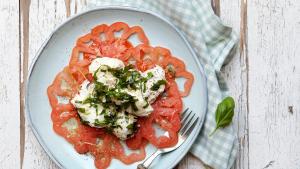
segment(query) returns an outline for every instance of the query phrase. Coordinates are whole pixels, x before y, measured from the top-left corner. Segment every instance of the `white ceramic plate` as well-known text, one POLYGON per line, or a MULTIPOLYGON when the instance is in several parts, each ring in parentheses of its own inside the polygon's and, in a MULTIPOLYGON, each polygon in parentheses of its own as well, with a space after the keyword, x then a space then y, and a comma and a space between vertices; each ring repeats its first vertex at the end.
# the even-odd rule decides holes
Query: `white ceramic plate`
MULTIPOLYGON (((56 74, 64 68, 68 63, 71 51, 78 37, 87 33, 95 26, 103 23, 110 24, 118 21, 122 21, 131 25, 140 25, 144 30, 149 39, 152 46, 161 46, 170 49, 173 55, 180 58, 185 62, 187 69, 194 74, 195 80, 190 95, 184 99, 184 106, 192 109, 200 118, 194 130, 184 144, 179 148, 171 153, 163 155, 157 158, 150 168, 171 169, 185 156, 201 129, 206 111, 207 103, 207 92, 205 75, 200 63, 191 47, 180 31, 173 25, 165 19, 148 11, 143 11, 125 7, 107 7, 105 8, 100 8, 85 12, 75 16, 69 19, 55 30, 42 46, 39 51, 30 69, 27 86, 26 101, 26 107, 27 117, 39 142, 47 153, 61 168, 74 169, 94 169, 94 159, 90 156, 78 154, 71 145, 66 140, 55 133, 52 128, 52 122, 50 116, 51 110, 46 92, 47 87, 51 84, 56 74)), ((112 160, 111 164, 109 168, 118 169, 135 169, 137 164, 126 165, 117 160, 112 160)), ((148 156, 155 151, 154 146, 148 145, 146 151, 148 156)))

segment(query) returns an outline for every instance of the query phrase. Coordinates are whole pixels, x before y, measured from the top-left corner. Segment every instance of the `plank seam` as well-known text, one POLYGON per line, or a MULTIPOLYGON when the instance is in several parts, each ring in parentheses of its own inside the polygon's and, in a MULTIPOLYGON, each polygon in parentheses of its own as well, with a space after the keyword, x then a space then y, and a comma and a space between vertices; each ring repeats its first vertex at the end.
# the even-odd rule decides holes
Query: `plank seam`
POLYGON ((66 17, 69 17, 71 13, 71 0, 65 0, 66 13, 66 17))
POLYGON ((23 165, 24 156, 25 150, 25 94, 25 90, 26 80, 28 72, 28 58, 29 52, 28 54, 29 46, 29 14, 30 0, 19 0, 19 6, 20 10, 19 19, 19 25, 20 23, 19 32, 21 33, 22 31, 22 35, 20 34, 20 46, 21 50, 20 55, 20 77, 19 81, 20 87, 20 168, 22 169, 23 165))
POLYGON ((213 9, 215 14, 218 16, 220 16, 221 12, 220 14, 221 10, 220 12, 220 0, 213 0, 211 1, 212 7, 213 9))
POLYGON ((20 124, 20 138, 19 142, 20 146, 20 168, 22 168, 24 154, 24 150, 21 146, 23 143, 23 139, 21 130, 22 130, 23 125, 22 120, 23 122, 24 117, 22 113, 22 96, 23 96, 21 91, 22 89, 21 83, 22 79, 22 69, 21 71, 22 65, 22 49, 21 45, 22 45, 21 39, 22 41, 21 34, 21 0, 19 0, 19 88, 20 94, 19 92, 20 106, 20 118, 19 116, 20 124))
POLYGON ((241 19, 240 28, 240 60, 243 60, 245 70, 246 82, 246 92, 245 90, 246 96, 246 110, 245 117, 246 115, 245 125, 246 139, 247 139, 246 143, 247 149, 247 167, 248 169, 250 168, 249 157, 249 123, 248 119, 249 113, 249 69, 248 50, 248 35, 247 10, 247 0, 241 0, 241 11, 240 15, 241 19))

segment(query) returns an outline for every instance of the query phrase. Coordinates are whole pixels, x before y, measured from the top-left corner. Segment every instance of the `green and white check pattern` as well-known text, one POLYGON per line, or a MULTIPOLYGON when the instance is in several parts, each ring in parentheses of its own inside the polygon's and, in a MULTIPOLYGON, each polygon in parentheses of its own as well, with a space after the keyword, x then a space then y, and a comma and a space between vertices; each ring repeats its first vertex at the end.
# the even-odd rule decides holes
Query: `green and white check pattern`
POLYGON ((128 6, 152 11, 165 17, 178 27, 186 36, 194 48, 198 55, 201 62, 204 67, 207 78, 208 94, 208 109, 205 120, 204 125, 202 130, 190 151, 192 153, 206 164, 217 169, 229 169, 233 165, 237 152, 237 139, 236 134, 232 126, 218 130, 213 136, 208 137, 209 133, 215 128, 215 111, 218 104, 226 94, 226 85, 224 81, 219 75, 220 70, 224 62, 228 60, 233 52, 238 40, 236 35, 231 28, 224 26, 218 17, 214 15, 214 13, 211 7, 211 0, 103 0, 99 1, 95 0, 90 0, 88 8, 93 8, 101 6, 110 6, 114 5, 123 6, 128 6))

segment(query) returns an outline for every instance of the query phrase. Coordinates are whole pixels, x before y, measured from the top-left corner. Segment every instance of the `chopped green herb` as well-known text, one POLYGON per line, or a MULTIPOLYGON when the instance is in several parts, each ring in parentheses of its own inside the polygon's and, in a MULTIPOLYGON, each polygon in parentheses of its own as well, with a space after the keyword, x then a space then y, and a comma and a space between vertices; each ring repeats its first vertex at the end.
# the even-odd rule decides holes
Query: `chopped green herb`
POLYGON ((98 109, 98 105, 93 104, 92 106, 96 109, 96 115, 99 115, 98 109))
POLYGON ((87 111, 83 108, 77 108, 77 109, 80 113, 87 114, 85 115, 89 114, 89 112, 85 112, 87 111))
POLYGON ((130 124, 126 127, 127 129, 132 130, 134 127, 134 123, 133 123, 131 124, 130 124))
POLYGON ((128 115, 125 116, 126 121, 130 120, 129 119, 128 115))
POLYGON ((176 72, 173 66, 169 66, 168 65, 167 70, 174 78, 176 74, 176 72))
POLYGON ((107 110, 103 109, 100 114, 102 115, 106 113, 106 111, 107 110))
POLYGON ((94 72, 93 77, 96 82, 97 80, 97 73, 99 72, 100 68, 100 67, 94 72))
POLYGON ((147 79, 149 79, 153 77, 154 76, 152 72, 148 72, 147 75, 147 79))
POLYGON ((165 85, 166 83, 166 81, 164 80, 160 80, 156 82, 151 88, 152 91, 155 91, 159 89, 161 85, 165 85))
MULTIPOLYGON (((126 127, 127 129, 132 131, 135 132, 136 132, 138 128, 137 123, 132 123, 130 124, 126 127)), ((133 133, 132 132, 132 134, 133 134, 133 133)))
POLYGON ((101 127, 107 124, 106 123, 105 121, 100 121, 97 119, 95 119, 94 124, 96 126, 101 126, 101 127))
POLYGON ((147 92, 146 91, 146 82, 144 82, 143 85, 143 93, 147 92))
POLYGON ((122 129, 122 126, 121 125, 117 125, 113 127, 118 128, 122 129))
POLYGON ((84 101, 80 101, 76 100, 75 103, 77 103, 82 104, 83 102, 84 101))
POLYGON ((132 103, 131 106, 134 111, 138 111, 138 109, 135 103, 132 103))
POLYGON ((144 108, 146 108, 150 105, 149 104, 146 100, 146 104, 142 107, 144 108))

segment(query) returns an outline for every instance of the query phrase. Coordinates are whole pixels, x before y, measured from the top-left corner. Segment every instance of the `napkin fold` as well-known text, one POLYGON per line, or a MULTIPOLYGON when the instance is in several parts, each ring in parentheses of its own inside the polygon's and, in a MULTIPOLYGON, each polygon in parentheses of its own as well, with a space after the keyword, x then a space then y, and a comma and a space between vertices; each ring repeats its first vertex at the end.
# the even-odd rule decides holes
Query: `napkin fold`
POLYGON ((163 16, 175 25, 184 33, 196 52, 204 68, 205 73, 207 77, 208 97, 208 108, 202 130, 201 131, 198 137, 190 150, 191 153, 208 165, 216 169, 229 169, 233 165, 237 152, 237 137, 232 125, 223 129, 219 129, 215 134, 209 137, 210 132, 216 127, 215 118, 215 111, 218 104, 224 98, 227 93, 226 84, 223 79, 219 74, 221 68, 225 61, 229 61, 234 51, 238 40, 237 36, 232 30, 232 28, 225 26, 214 13, 211 6, 211 0, 100 0, 90 0, 87 8, 91 9, 101 6, 125 6, 149 10, 163 16))

